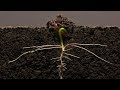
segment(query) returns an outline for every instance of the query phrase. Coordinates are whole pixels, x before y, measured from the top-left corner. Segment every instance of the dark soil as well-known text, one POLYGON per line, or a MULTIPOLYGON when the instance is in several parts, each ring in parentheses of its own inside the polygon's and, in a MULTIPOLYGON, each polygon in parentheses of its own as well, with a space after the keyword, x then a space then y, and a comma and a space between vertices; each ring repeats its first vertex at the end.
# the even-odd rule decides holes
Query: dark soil
MULTIPOLYGON (((16 58, 21 54, 28 50, 29 49, 24 49, 21 47, 32 46, 37 46, 49 44, 59 44, 59 42, 55 41, 52 35, 48 32, 46 28, 42 27, 43 28, 27 28, 20 27, 16 28, 8 28, 0 29, 0 79, 59 79, 59 74, 57 66, 59 64, 53 60, 49 60, 54 57, 58 57, 60 55, 60 51, 61 50, 57 49, 38 51, 34 53, 25 55, 16 61, 8 64, 8 61, 10 61, 16 58)), ((83 46, 87 49, 95 53, 99 56, 112 63, 114 64, 112 65, 111 65, 99 59, 87 52, 83 50, 76 48, 75 48, 68 53, 70 53, 80 57, 80 59, 75 58, 73 57, 69 57, 73 60, 71 61, 67 60, 66 59, 67 69, 64 73, 63 78, 66 79, 120 79, 120 29, 116 27, 105 27, 107 28, 98 27, 94 28, 79 26, 80 27, 76 27, 73 33, 73 35, 71 39, 65 42, 66 43, 77 42, 75 43, 88 44, 86 43, 96 44, 98 43, 107 45, 107 47, 93 46, 83 46)))

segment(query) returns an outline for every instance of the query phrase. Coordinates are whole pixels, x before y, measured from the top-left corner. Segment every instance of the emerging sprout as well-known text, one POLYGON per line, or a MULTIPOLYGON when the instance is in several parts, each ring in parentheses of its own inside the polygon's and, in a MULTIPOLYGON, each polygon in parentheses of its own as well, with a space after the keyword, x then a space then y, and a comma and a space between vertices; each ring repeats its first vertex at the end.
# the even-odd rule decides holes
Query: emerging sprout
POLYGON ((66 32, 67 31, 63 28, 61 28, 60 27, 59 32, 60 44, 63 50, 64 48, 63 40, 62 33, 66 32))

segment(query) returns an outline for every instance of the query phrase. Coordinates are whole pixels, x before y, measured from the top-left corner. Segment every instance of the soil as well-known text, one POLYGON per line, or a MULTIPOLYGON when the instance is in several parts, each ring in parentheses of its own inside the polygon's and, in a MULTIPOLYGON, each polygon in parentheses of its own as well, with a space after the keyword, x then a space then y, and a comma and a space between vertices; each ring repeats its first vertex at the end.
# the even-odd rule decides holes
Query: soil
MULTIPOLYGON (((23 47, 47 45, 48 44, 55 44, 59 45, 59 41, 54 40, 54 38, 45 27, 37 28, 39 27, 33 28, 27 27, 29 28, 21 27, 17 27, 15 28, 0 28, 0 79, 59 79, 59 75, 58 68, 57 69, 58 62, 54 60, 49 60, 52 58, 58 57, 60 54, 60 49, 56 49, 39 51, 36 52, 31 54, 26 54, 16 61, 12 63, 8 63, 8 61, 10 61, 16 58, 21 54, 30 49, 23 49, 23 47)), ((80 57, 80 59, 73 57, 69 57, 73 60, 72 61, 66 60, 66 66, 67 68, 65 72, 64 70, 63 77, 65 79, 120 79, 120 29, 117 27, 97 27, 93 28, 81 26, 79 26, 75 28, 72 36, 73 37, 66 41, 65 40, 65 44, 74 42, 82 44, 100 44, 107 45, 107 47, 95 46, 82 46, 89 50, 93 52, 102 58, 114 64, 111 65, 97 58, 91 54, 85 51, 78 48, 73 48, 69 53, 80 57)))

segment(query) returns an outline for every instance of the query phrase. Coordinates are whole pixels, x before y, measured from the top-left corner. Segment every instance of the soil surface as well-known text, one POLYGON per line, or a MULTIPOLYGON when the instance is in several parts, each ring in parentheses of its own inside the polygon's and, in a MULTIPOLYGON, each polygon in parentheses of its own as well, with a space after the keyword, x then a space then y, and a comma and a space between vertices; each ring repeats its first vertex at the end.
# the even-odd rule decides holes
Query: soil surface
MULTIPOLYGON (((54 58, 60 56, 60 49, 56 49, 39 51, 35 52, 31 54, 27 54, 23 56, 16 61, 11 63, 7 63, 12 60, 13 60, 19 56, 21 54, 25 52, 34 49, 23 49, 23 47, 47 45, 47 44, 56 45, 54 44, 59 45, 59 42, 54 40, 54 38, 45 27, 37 28, 38 27, 34 28, 16 27, 18 28, 0 28, 0 79, 59 79, 59 74, 57 64, 58 66, 58 62, 55 60, 51 60, 49 59, 54 58)), ((71 43, 90 44, 100 44, 107 45, 107 47, 95 46, 82 46, 89 50, 93 52, 102 58, 114 64, 111 65, 97 58, 91 54, 81 49, 77 48, 74 48, 68 52, 81 58, 80 59, 73 57, 68 57, 72 59, 72 61, 66 59, 66 66, 67 68, 65 72, 64 70, 63 77, 65 79, 120 79, 120 29, 116 27, 97 27, 93 28, 81 26, 77 26, 79 27, 76 27, 73 33, 72 38, 66 41, 65 40, 65 44, 71 43)))

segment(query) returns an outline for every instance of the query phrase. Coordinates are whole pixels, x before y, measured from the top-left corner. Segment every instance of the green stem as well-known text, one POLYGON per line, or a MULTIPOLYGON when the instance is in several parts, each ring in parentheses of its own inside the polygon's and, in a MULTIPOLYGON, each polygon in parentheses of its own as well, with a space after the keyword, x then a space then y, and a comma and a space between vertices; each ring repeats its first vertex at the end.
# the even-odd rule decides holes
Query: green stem
POLYGON ((66 31, 65 28, 61 28, 60 27, 59 32, 60 44, 62 48, 63 51, 64 49, 63 39, 62 36, 62 32, 66 31))

